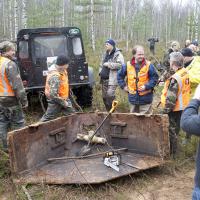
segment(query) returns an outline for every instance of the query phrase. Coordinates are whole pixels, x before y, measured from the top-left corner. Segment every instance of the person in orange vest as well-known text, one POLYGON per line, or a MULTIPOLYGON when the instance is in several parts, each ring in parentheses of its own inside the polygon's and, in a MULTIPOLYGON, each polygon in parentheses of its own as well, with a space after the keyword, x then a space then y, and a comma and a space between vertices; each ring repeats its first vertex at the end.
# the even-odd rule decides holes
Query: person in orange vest
POLYGON ((47 98, 48 106, 46 111, 42 118, 39 120, 42 122, 51 120, 57 117, 60 112, 61 114, 61 112, 65 115, 69 115, 69 114, 74 112, 74 107, 73 109, 72 104, 69 98, 69 90, 68 75, 67 70, 69 63, 69 59, 65 56, 62 55, 57 57, 55 68, 48 73, 46 81, 45 90, 45 94, 47 98))
POLYGON ((174 74, 165 81, 165 84, 162 92, 161 99, 161 103, 163 107, 163 112, 164 114, 168 114, 169 118, 169 126, 170 148, 170 152, 174 157, 177 151, 177 139, 180 129, 180 120, 182 112, 188 104, 190 99, 190 84, 188 71, 183 67, 184 62, 184 58, 182 54, 179 52, 174 52, 170 54, 170 70, 175 72, 174 73, 174 74))
POLYGON ((28 105, 27 96, 20 76, 19 71, 19 70, 16 64, 13 60, 15 55, 15 48, 14 44, 8 41, 5 41, 0 43, 0 138, 2 141, 3 145, 3 149, 6 153, 7 151, 7 132, 11 129, 18 129, 24 126, 25 123, 24 116, 22 108, 27 107, 28 105))
POLYGON ((119 86, 128 93, 128 97, 130 104, 130 112, 145 114, 151 113, 151 106, 153 99, 153 89, 155 86, 158 80, 158 75, 153 64, 152 64, 144 58, 144 48, 138 45, 133 48, 132 52, 133 56, 130 62, 129 60, 126 65, 122 65, 122 68, 118 72, 117 78, 119 86), (127 84, 125 80, 125 79, 127 76, 127 84))

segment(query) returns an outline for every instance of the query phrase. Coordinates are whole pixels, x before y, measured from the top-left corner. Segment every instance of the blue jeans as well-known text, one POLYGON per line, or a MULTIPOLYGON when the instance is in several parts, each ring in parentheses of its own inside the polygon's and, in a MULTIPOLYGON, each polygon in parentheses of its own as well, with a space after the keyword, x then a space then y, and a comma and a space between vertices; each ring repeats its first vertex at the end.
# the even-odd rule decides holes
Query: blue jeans
POLYGON ((200 188, 196 187, 195 187, 193 191, 192 198, 192 200, 200 200, 200 188))

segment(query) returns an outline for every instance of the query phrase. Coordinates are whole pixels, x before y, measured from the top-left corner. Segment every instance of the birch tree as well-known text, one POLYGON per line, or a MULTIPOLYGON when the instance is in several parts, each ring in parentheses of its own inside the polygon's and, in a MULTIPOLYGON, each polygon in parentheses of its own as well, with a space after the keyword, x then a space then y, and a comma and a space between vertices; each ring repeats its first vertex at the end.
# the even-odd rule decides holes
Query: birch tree
POLYGON ((3 38, 14 39, 19 29, 24 28, 71 26, 76 26, 80 28, 85 42, 90 44, 90 45, 94 51, 99 43, 111 36, 116 40, 125 42, 127 51, 129 48, 130 41, 133 44, 139 43, 144 44, 149 36, 158 36, 161 43, 164 42, 167 48, 169 42, 175 39, 179 41, 183 41, 187 38, 194 39, 199 39, 199 4, 200 0, 191 1, 186 4, 181 0, 174 1, 170 0, 164 0, 160 1, 154 0, 0 0, 0 12, 1 16, 0 21, 0 37, 3 38))
POLYGON ((94 0, 91 0, 90 10, 91 12, 91 16, 90 14, 91 18, 91 23, 90 21, 91 29, 91 36, 92 48, 94 52, 95 50, 95 39, 94 24, 94 0))
POLYGON ((26 0, 22 0, 22 28, 27 28, 27 19, 26 6, 27 1, 26 0))
POLYGON ((8 1, 9 5, 8 3, 9 8, 8 6, 9 14, 9 27, 10 39, 13 40, 14 39, 13 34, 13 25, 12 12, 13 8, 12 7, 12 0, 10 0, 8 1))
POLYGON ((18 30, 18 4, 17 0, 14 0, 14 38, 16 41, 18 30))

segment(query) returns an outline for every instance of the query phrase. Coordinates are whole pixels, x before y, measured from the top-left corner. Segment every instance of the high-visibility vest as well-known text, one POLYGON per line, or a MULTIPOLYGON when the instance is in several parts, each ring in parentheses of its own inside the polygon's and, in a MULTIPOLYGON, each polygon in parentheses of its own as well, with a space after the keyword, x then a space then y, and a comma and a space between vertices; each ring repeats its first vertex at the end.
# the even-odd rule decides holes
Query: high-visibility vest
POLYGON ((188 105, 190 98, 190 86, 189 75, 186 69, 184 68, 183 68, 179 70, 167 80, 166 81, 162 92, 161 99, 162 106, 165 107, 167 93, 171 78, 173 78, 177 81, 178 85, 178 91, 176 103, 174 109, 173 107, 173 111, 177 111, 184 110, 187 105, 188 105))
POLYGON ((49 81, 51 77, 55 75, 59 76, 60 84, 58 90, 58 96, 65 100, 68 99, 69 95, 69 89, 68 76, 66 71, 62 73, 54 70, 54 71, 49 72, 49 74, 47 76, 45 90, 45 94, 48 98, 52 98, 50 96, 50 90, 49 81))
POLYGON ((15 94, 9 81, 6 73, 6 67, 10 61, 9 59, 4 57, 0 56, 0 96, 15 96, 15 94))
POLYGON ((200 82, 200 56, 194 56, 194 57, 193 61, 190 64, 190 65, 186 67, 187 71, 188 69, 190 82, 191 90, 191 95, 192 97, 194 93, 196 88, 200 82))
MULTIPOLYGON (((149 81, 149 76, 148 74, 149 70, 150 62, 148 62, 139 70, 138 75, 136 75, 136 71, 134 66, 129 62, 127 62, 127 71, 128 85, 128 89, 130 94, 136 94, 138 88, 148 83, 149 81)), ((142 96, 147 94, 153 91, 151 90, 145 90, 143 91, 138 91, 139 95, 140 95, 142 96)))
POLYGON ((200 56, 195 56, 193 60, 190 64, 186 69, 188 70, 189 74, 190 82, 193 83, 199 84, 200 82, 200 56))

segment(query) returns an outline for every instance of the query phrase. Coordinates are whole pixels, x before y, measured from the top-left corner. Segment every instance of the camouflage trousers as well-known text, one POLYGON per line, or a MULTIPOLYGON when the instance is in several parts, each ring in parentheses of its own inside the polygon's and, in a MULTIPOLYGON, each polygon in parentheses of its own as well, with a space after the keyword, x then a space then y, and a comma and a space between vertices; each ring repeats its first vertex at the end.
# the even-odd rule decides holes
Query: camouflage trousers
POLYGON ((65 108, 63 107, 59 104, 52 101, 48 101, 48 105, 47 109, 45 113, 40 120, 42 122, 48 121, 54 119, 60 115, 62 115, 66 116, 76 111, 74 109, 72 106, 70 107, 65 108))
POLYGON ((117 86, 118 85, 108 85, 109 80, 101 80, 102 86, 102 96, 105 107, 107 111, 111 111, 110 110, 112 107, 112 103, 115 98, 115 94, 117 86))
POLYGON ((135 105, 131 104, 130 107, 130 113, 134 113, 147 114, 151 114, 152 112, 152 104, 139 105, 135 105))
POLYGON ((3 147, 6 151, 7 147, 7 133, 9 130, 18 129, 24 127, 25 122, 24 115, 22 109, 23 108, 19 105, 15 105, 17 106, 8 107, 4 107, 0 106, 0 138, 2 139, 3 147))
POLYGON ((171 155, 175 155, 177 151, 178 135, 179 135, 180 127, 180 122, 182 111, 175 111, 177 112, 172 112, 168 113, 169 119, 169 131, 170 147, 170 153, 171 155))

